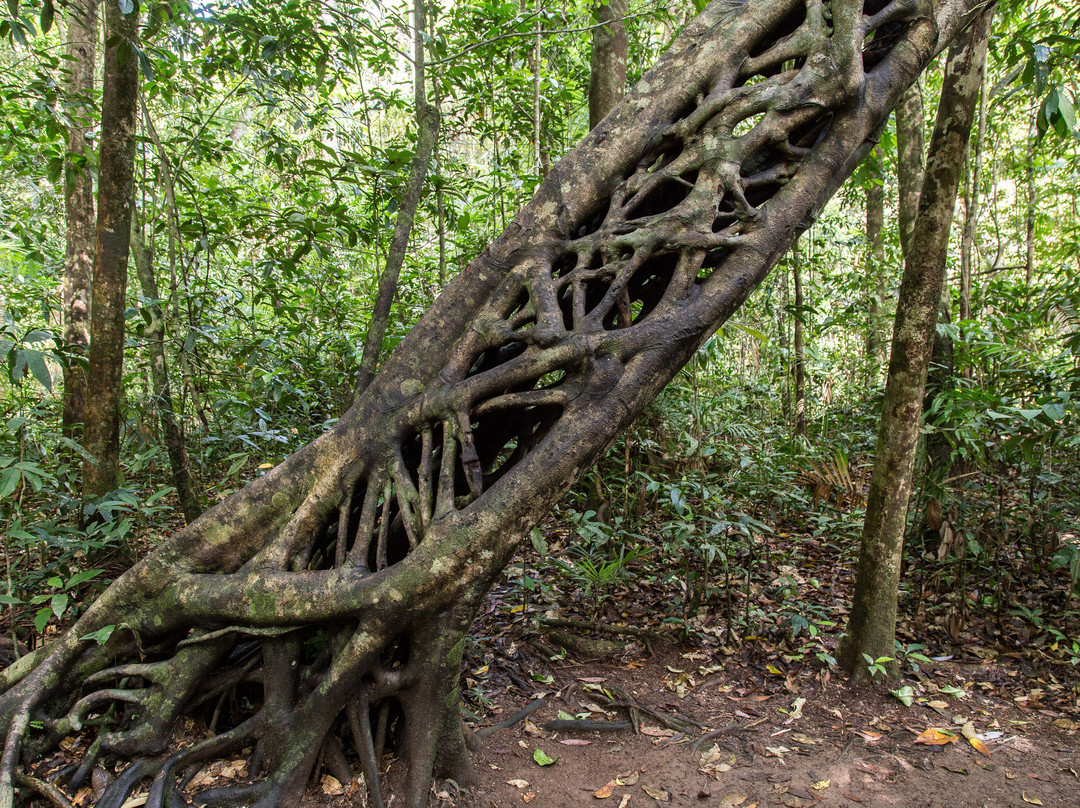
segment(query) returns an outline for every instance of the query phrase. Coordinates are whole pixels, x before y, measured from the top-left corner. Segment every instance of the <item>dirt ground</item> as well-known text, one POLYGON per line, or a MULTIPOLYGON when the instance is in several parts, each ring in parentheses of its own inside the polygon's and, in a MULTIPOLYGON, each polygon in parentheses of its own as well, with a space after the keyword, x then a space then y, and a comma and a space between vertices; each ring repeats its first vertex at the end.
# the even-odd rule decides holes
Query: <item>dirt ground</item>
MULTIPOLYGON (((440 804, 484 808, 583 806, 703 806, 716 807, 895 806, 1080 806, 1080 743, 1077 716, 1018 704, 979 687, 984 671, 943 663, 914 684, 927 695, 906 707, 876 684, 853 687, 825 676, 794 677, 753 671, 729 658, 712 657, 695 648, 671 646, 648 658, 599 664, 566 664, 557 671, 544 707, 512 727, 494 732, 475 757, 481 784, 470 794, 456 794, 451 784, 440 791, 440 804), (615 686, 630 694, 637 703, 662 715, 691 716, 706 725, 702 737, 673 732, 646 715, 637 734, 631 729, 612 732, 551 732, 539 727, 559 714, 598 713, 597 690, 615 686), (938 735, 943 744, 920 743, 920 735, 933 728, 949 731, 938 735), (557 762, 542 766, 533 759, 536 748, 557 762), (963 690, 961 698, 939 692, 951 685, 963 690), (980 752, 965 735, 984 740, 980 752)), ((502 705, 496 719, 522 704, 502 705)))

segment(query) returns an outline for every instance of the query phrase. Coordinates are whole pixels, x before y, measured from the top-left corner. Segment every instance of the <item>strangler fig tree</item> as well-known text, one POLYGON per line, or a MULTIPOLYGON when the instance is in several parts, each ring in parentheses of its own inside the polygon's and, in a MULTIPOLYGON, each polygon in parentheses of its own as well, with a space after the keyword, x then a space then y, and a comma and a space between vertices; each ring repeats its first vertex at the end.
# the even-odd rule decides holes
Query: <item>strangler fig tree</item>
POLYGON ((391 744, 407 769, 397 800, 415 808, 425 805, 434 774, 471 781, 457 692, 464 638, 482 597, 523 536, 748 296, 872 146, 893 104, 934 55, 966 25, 975 0, 719 0, 692 21, 662 59, 588 137, 558 164, 503 234, 445 290, 334 429, 195 521, 116 581, 65 635, 0 675, 0 808, 11 808, 15 788, 44 790, 31 768, 63 738, 78 734, 82 765, 55 784, 73 794, 98 762, 124 766, 96 804, 119 808, 134 788, 149 784, 148 805, 295 806, 317 759, 336 772, 357 758, 374 806, 383 805, 378 763, 391 744), (247 756, 250 781, 193 793, 187 781, 209 759, 247 756), (195 742, 173 743, 182 715, 196 715, 207 729, 195 742), (103 646, 87 636, 116 625, 103 646))

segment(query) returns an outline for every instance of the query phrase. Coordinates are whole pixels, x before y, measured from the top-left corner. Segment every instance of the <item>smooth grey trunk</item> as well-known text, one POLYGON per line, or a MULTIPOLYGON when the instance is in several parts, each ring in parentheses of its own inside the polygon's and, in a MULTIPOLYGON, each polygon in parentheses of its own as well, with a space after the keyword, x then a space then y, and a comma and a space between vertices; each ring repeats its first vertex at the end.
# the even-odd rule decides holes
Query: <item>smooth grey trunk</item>
POLYGON ((131 227, 131 252, 144 298, 148 301, 142 309, 145 321, 143 332, 151 376, 153 405, 161 428, 163 440, 169 459, 173 482, 186 522, 192 523, 202 512, 186 449, 184 432, 175 412, 164 347, 166 326, 150 251, 144 241, 133 216, 131 227))
POLYGON ((600 25, 593 29, 589 89, 589 121, 590 129, 595 127, 622 98, 625 92, 628 51, 628 41, 624 19, 628 13, 628 0, 597 0, 592 7, 594 19, 600 25))
POLYGON ((863 659, 893 658, 900 572, 907 513, 919 436, 923 398, 944 281, 949 234, 967 144, 980 91, 992 8, 983 12, 950 49, 936 122, 931 142, 911 248, 901 282, 876 457, 870 485, 852 608, 837 654, 837 661, 857 679, 869 673, 863 659))
POLYGON ((64 191, 66 230, 65 267, 62 294, 63 335, 68 351, 68 361, 64 368, 62 430, 64 436, 77 442, 81 440, 85 415, 87 383, 86 363, 88 355, 91 308, 91 284, 94 250, 95 213, 92 165, 92 133, 96 116, 95 101, 93 97, 99 27, 96 0, 72 0, 67 18, 66 73, 63 83, 68 116, 70 120, 64 166, 64 191))
POLYGON ((353 396, 356 401, 375 376, 382 350, 382 345, 414 223, 416 214, 437 138, 439 125, 439 110, 427 101, 425 74, 424 32, 425 28, 425 8, 423 0, 413 0, 414 29, 413 69, 414 97, 417 120, 417 135, 416 148, 396 218, 394 231, 366 334, 353 396))

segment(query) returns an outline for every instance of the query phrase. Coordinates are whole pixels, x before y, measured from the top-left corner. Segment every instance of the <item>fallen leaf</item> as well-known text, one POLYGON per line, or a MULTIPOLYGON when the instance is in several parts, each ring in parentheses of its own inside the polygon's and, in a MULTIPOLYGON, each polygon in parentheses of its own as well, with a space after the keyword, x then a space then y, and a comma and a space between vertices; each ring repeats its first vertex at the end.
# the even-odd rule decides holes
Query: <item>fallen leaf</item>
POLYGON ((578 681, 589 684, 598 684, 606 681, 606 677, 578 677, 578 681))
POLYGON ((531 802, 536 796, 535 792, 530 791, 523 794, 522 798, 525 803, 531 802))
POLYGON ((640 776, 640 772, 633 770, 623 774, 621 774, 616 777, 616 784, 620 786, 631 786, 636 784, 640 776))
POLYGON ((940 700, 933 700, 928 702, 927 701, 927 706, 935 709, 942 710, 947 709, 948 705, 947 702, 940 700))
POLYGON ((792 740, 798 743, 810 746, 818 744, 818 740, 800 732, 794 732, 788 737, 792 740))
POLYGON ((732 793, 722 797, 717 806, 717 808, 735 808, 745 802, 747 798, 747 795, 742 793, 732 793))
POLYGON ((661 802, 666 802, 670 801, 670 793, 662 788, 658 788, 647 785, 642 785, 641 787, 648 795, 661 802))
POLYGON ((124 802, 121 808, 140 808, 145 805, 148 799, 148 793, 131 797, 124 802))
POLYGON ((859 803, 863 802, 863 800, 850 794, 851 793, 841 791, 840 793, 846 798, 854 802, 859 803))
POLYGON ((767 752, 766 757, 775 757, 782 758, 787 753, 791 751, 789 748, 782 746, 778 747, 765 747, 767 752))
POLYGON ((593 796, 598 799, 607 799, 612 795, 616 784, 614 780, 610 780, 607 784, 594 792, 593 796))
POLYGON ((507 784, 519 789, 525 788, 529 786, 529 782, 523 779, 517 778, 506 780, 507 784))
POLYGON ((774 665, 768 664, 766 668, 768 672, 774 675, 783 676, 784 672, 774 665))
POLYGON ((852 730, 855 734, 861 737, 868 743, 873 743, 879 741, 883 737, 883 734, 871 731, 852 730))
POLYGON ((806 698, 800 697, 794 700, 789 717, 794 720, 802 719, 802 709, 806 702, 806 698))
POLYGON ((961 730, 961 734, 970 741, 976 739, 977 735, 973 722, 968 721, 963 724, 961 730))
POLYGON ((331 775, 322 775, 320 781, 322 793, 329 796, 339 796, 345 794, 341 782, 331 775))
POLYGON ((916 738, 915 743, 919 743, 931 745, 943 745, 956 742, 958 737, 949 730, 931 727, 924 731, 916 738))
POLYGON ((943 768, 953 773, 964 775, 968 775, 968 771, 965 767, 959 766, 952 766, 948 764, 943 764, 943 768))
POLYGON ((562 739, 558 741, 561 745, 574 746, 583 746, 590 745, 592 741, 580 739, 562 739))
POLYGON ((831 779, 824 779, 816 782, 810 787, 816 791, 823 791, 829 788, 831 784, 831 779))
POLYGON ((622 798, 619 805, 619 808, 626 808, 631 798, 631 793, 625 793, 622 798))
POLYGON ((1025 790, 1022 794, 1022 799, 1026 802, 1030 804, 1037 805, 1045 805, 1038 797, 1029 797, 1027 792, 1025 790))
POLYGON ((534 751, 533 756, 533 760, 540 766, 546 766, 553 765, 559 758, 553 758, 546 754, 541 748, 537 746, 534 751))
POLYGON ((675 734, 673 730, 662 728, 657 726, 642 724, 640 727, 641 734, 653 737, 671 737, 675 734))
POLYGON ((988 758, 991 758, 991 752, 984 742, 977 737, 970 737, 969 741, 976 751, 988 758))
POLYGON ((1052 721, 1053 726, 1070 731, 1080 729, 1080 722, 1065 718, 1059 718, 1052 721))

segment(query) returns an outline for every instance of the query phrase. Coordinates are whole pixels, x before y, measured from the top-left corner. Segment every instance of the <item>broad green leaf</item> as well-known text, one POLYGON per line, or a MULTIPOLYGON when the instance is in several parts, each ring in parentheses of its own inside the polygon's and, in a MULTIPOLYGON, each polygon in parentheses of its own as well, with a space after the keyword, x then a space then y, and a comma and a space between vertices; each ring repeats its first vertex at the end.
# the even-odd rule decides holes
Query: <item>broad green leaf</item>
POLYGON ((1066 408, 1062 404, 1054 402, 1043 405, 1042 412, 1053 421, 1060 421, 1064 419, 1066 415, 1066 408))
POLYGON ((57 619, 61 618, 66 610, 70 600, 69 596, 65 593, 58 593, 51 598, 50 605, 51 610, 57 619))
POLYGON ((51 609, 46 607, 37 611, 34 617, 34 625, 37 632, 41 634, 53 615, 51 609))
POLYGON ((26 348, 23 352, 29 369, 40 383, 50 392, 52 392, 52 381, 50 373, 45 363, 43 355, 38 351, 26 348))
POLYGON ((65 588, 70 590, 85 582, 94 578, 101 574, 105 570, 101 569, 90 569, 78 573, 70 578, 65 588))

